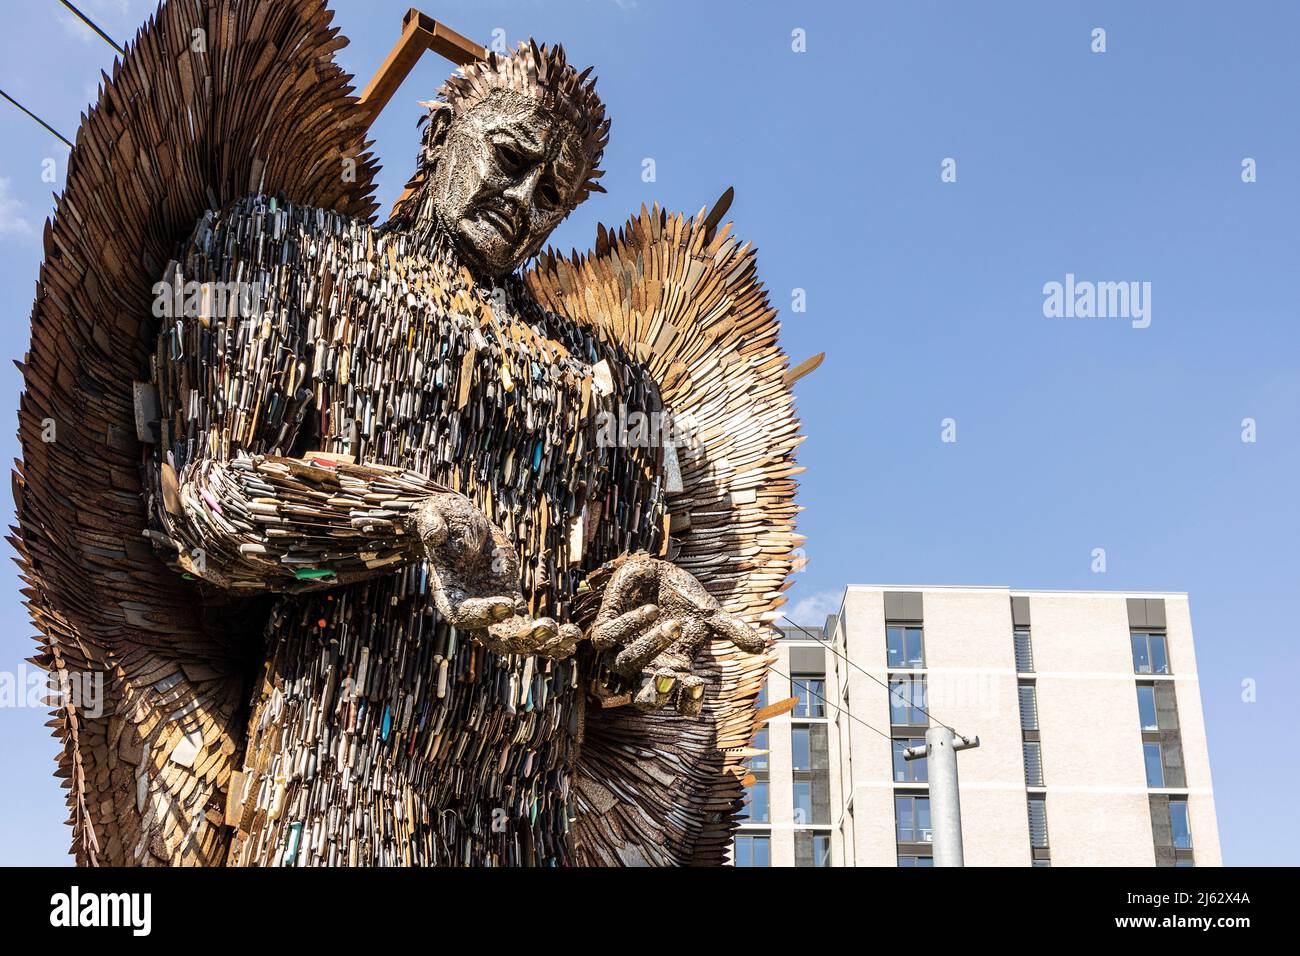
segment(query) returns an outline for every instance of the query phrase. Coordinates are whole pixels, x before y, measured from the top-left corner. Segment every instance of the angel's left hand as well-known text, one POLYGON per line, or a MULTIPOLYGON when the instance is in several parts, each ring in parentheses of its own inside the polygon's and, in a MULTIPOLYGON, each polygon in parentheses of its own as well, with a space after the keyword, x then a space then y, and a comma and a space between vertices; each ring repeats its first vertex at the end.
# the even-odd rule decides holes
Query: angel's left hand
POLYGON ((768 639, 745 622, 725 611, 694 576, 670 563, 639 554, 624 559, 606 586, 598 615, 590 633, 593 647, 599 651, 616 651, 607 663, 610 672, 635 682, 631 700, 640 710, 659 710, 672 703, 683 716, 699 716, 703 703, 705 679, 693 673, 694 662, 704 644, 714 636, 725 638, 746 652, 757 653, 768 647, 768 639))

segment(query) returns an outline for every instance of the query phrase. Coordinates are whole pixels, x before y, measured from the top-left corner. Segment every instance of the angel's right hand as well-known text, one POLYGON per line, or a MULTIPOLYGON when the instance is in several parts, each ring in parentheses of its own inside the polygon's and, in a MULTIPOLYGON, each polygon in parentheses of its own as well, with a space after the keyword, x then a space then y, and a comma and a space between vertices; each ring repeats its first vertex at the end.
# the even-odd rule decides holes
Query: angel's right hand
POLYGON ((582 630, 571 624, 558 624, 553 618, 531 618, 521 591, 519 555, 505 533, 497 527, 468 499, 452 492, 430 496, 414 509, 413 518, 431 570, 432 595, 439 614, 456 628, 474 632, 475 638, 497 654, 539 654, 557 659, 571 656, 582 637, 582 630))
POLYGON ((513 615, 525 613, 526 607, 520 588, 518 555, 503 531, 494 525, 469 499, 453 492, 431 495, 412 510, 413 523, 430 567, 433 598, 439 614, 455 627, 470 630, 484 629, 513 615))

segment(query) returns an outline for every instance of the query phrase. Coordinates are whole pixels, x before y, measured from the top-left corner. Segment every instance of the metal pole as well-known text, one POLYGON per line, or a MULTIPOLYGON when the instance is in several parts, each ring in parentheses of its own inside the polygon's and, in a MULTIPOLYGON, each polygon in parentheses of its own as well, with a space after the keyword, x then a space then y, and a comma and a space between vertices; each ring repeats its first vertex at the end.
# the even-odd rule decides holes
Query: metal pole
POLYGON ((929 783, 929 802, 933 835, 933 858, 935 867, 964 867, 964 856, 961 827, 960 801, 956 751, 979 746, 978 737, 968 738, 956 736, 948 727, 932 727, 926 731, 926 748, 910 748, 905 753, 906 759, 927 758, 927 775, 929 783))

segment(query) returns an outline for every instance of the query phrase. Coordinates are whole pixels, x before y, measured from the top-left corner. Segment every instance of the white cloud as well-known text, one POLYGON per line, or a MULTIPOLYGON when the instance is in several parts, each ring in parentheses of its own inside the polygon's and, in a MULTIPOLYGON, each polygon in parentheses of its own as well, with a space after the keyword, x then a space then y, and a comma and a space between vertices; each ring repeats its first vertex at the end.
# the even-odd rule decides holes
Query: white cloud
POLYGON ((0 239, 15 237, 24 237, 32 235, 34 231, 32 224, 22 215, 23 211, 22 203, 10 194, 10 180, 5 177, 0 177, 0 239))
POLYGON ((797 624, 822 626, 827 616, 837 612, 841 602, 842 593, 838 591, 825 591, 806 596, 796 602, 786 615, 797 624))

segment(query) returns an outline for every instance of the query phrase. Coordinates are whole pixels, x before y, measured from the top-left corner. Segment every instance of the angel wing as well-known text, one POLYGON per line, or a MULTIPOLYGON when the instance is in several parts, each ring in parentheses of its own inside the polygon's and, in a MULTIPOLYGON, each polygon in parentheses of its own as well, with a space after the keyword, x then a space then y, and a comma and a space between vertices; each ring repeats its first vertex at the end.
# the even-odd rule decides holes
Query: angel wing
POLYGON ((157 331, 151 287, 203 211, 252 192, 279 193, 291 201, 370 218, 375 166, 349 75, 333 62, 333 52, 345 45, 322 0, 188 0, 162 3, 102 85, 98 101, 83 117, 68 165, 67 183, 44 233, 45 258, 39 276, 19 417, 22 457, 13 476, 18 522, 11 540, 18 551, 27 606, 40 633, 36 662, 64 682, 103 674, 106 702, 101 714, 66 699, 50 723, 62 744, 56 774, 69 790, 74 855, 79 864, 220 863, 225 855, 223 815, 247 693, 238 666, 240 645, 261 635, 259 615, 227 605, 194 606, 193 591, 164 568, 140 533, 146 524, 141 489, 142 438, 148 436, 147 396, 133 399, 133 381, 148 381, 148 360, 157 331))
MULTIPOLYGON (((779 324, 756 274, 754 250, 716 227, 730 200, 730 190, 713 212, 689 218, 645 207, 615 234, 600 226, 594 253, 566 258, 547 252, 525 278, 530 290, 543 306, 622 344, 650 367, 674 416, 690 419, 701 443, 681 458, 682 491, 669 496, 672 561, 696 576, 727 609, 755 625, 770 624, 782 603, 799 536, 795 534, 795 447, 802 441, 785 372, 789 361, 777 341, 779 324)), ((755 700, 771 658, 742 652, 718 639, 701 656, 697 671, 711 679, 699 721, 625 708, 589 713, 575 785, 578 806, 577 841, 582 862, 607 865, 720 864, 726 854, 742 797, 743 754, 756 729, 755 700)))

